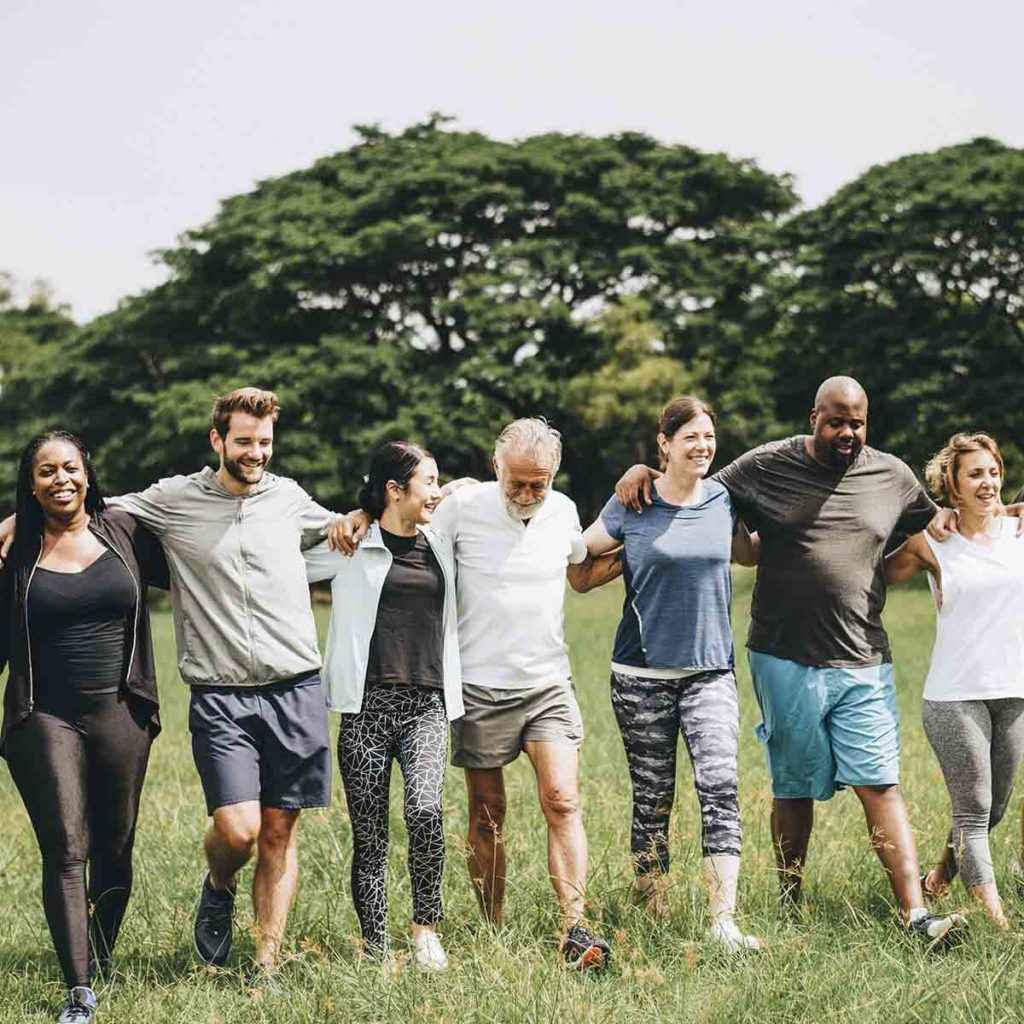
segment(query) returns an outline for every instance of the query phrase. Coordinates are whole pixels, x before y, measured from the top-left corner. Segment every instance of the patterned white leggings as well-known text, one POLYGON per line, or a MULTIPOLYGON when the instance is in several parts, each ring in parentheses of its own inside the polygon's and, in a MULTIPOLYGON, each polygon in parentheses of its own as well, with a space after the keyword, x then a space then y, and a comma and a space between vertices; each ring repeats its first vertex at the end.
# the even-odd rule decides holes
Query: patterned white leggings
POLYGON ((387 924, 387 874, 389 790, 393 759, 398 761, 404 779, 404 814, 408 837, 408 859, 413 899, 413 923, 434 924, 442 919, 442 880, 444 864, 444 836, 442 822, 442 799, 447 755, 448 725, 441 691, 417 686, 379 686, 367 688, 361 712, 342 715, 338 746, 339 763, 353 832, 353 857, 351 875, 353 897, 367 951, 381 956, 389 947, 387 924))

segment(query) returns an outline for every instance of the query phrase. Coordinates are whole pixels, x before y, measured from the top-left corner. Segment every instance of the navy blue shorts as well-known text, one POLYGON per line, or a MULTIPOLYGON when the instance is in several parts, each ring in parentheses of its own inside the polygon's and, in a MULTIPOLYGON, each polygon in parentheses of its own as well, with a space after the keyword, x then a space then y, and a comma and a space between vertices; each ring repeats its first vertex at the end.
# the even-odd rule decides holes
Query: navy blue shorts
POLYGON ((328 732, 328 711, 318 672, 293 679, 255 687, 192 687, 189 720, 194 760, 204 791, 209 815, 217 808, 246 801, 259 801, 262 806, 294 810, 329 806, 332 766, 328 732))

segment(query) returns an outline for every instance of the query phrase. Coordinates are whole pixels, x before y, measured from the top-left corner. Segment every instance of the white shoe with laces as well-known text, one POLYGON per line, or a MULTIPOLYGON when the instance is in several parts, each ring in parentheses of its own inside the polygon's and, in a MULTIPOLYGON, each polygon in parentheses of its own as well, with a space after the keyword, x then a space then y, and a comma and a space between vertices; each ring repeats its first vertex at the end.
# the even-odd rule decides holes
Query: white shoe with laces
POLYGON ((413 962, 416 967, 424 971, 437 973, 445 971, 448 966, 448 960, 437 932, 423 931, 412 937, 413 962))
POLYGON ((709 930, 709 936, 717 944, 728 952, 738 952, 763 949, 763 942, 755 936, 742 933, 732 916, 722 916, 712 921, 709 930))

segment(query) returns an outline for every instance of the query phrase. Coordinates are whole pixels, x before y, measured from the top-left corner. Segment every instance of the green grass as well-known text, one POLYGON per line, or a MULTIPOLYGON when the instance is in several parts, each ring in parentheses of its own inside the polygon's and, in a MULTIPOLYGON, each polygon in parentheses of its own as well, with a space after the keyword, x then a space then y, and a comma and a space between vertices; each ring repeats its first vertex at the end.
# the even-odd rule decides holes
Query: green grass
MULTIPOLYGON (((545 868, 545 833, 526 759, 507 770, 510 805, 506 837, 510 866, 507 927, 497 935, 482 927, 462 863, 466 813, 462 774, 449 772, 446 813, 449 847, 444 934, 453 965, 444 977, 423 977, 406 969, 388 973, 356 957, 358 930, 349 895, 350 833, 339 784, 330 810, 304 815, 300 840, 301 888, 289 928, 283 994, 254 999, 246 991, 241 968, 252 948, 248 900, 241 900, 235 967, 218 973, 197 966, 190 951, 192 914, 203 865, 200 842, 206 819, 188 742, 185 687, 177 680, 169 615, 158 612, 156 626, 165 729, 156 745, 143 802, 136 856, 136 889, 119 946, 115 978, 100 989, 102 1021, 221 1024, 339 1020, 412 1022, 559 1021, 1016 1021, 1024 992, 1024 946, 1019 935, 996 935, 975 912, 969 945, 943 957, 923 955, 896 927, 889 888, 868 844, 859 803, 848 793, 819 808, 807 880, 807 913, 798 927, 778 921, 768 826, 770 788, 761 750, 752 735, 757 716, 745 664, 740 657, 742 715, 741 798, 746 840, 740 904, 744 924, 767 938, 771 951, 759 957, 725 961, 704 943, 696 805, 688 762, 681 754, 676 813, 672 825, 671 921, 654 926, 629 903, 629 790, 624 758, 607 697, 608 660, 622 592, 618 584, 586 597, 568 596, 568 619, 577 686, 586 724, 582 784, 591 861, 588 901, 592 919, 615 944, 614 966, 604 978, 576 977, 556 966, 557 915, 545 868)), ((6 770, 0 770, 0 1022, 51 1021, 63 994, 40 906, 38 851, 6 770)), ((920 692, 933 636, 928 593, 915 587, 891 594, 888 612, 904 719, 903 778, 923 859, 937 855, 947 825, 948 801, 938 768, 919 725, 920 692)), ((394 934, 401 940, 410 903, 397 777, 393 789, 391 908, 394 934)), ((1015 849, 1019 819, 1016 805, 992 843, 1001 881, 1015 849)), ((738 574, 734 624, 739 639, 745 635, 751 576, 738 574)), ((965 898, 956 888, 944 905, 951 909, 965 898)))

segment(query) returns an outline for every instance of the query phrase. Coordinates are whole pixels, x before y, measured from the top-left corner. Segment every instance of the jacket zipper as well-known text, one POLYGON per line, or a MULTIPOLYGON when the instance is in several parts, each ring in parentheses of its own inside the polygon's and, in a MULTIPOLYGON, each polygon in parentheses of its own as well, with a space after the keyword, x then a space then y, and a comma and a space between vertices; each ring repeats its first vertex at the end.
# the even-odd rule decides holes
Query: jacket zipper
POLYGON ((31 713, 34 707, 34 684, 32 662, 31 640, 29 626, 29 612, 28 607, 30 587, 35 573, 43 554, 43 548, 40 544, 40 551, 29 575, 24 594, 24 603, 23 608, 26 640, 29 689, 27 713, 31 713))

